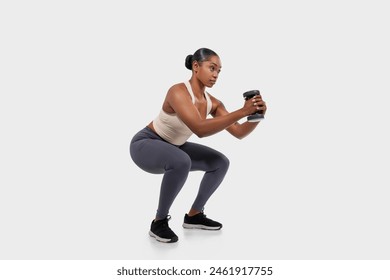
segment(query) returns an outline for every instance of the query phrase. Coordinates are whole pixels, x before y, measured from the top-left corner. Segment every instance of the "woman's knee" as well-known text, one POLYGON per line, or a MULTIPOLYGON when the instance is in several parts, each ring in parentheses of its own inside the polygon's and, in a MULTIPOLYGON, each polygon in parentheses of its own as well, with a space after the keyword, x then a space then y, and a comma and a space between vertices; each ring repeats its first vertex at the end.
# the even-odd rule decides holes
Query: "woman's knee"
POLYGON ((181 155, 176 157, 172 159, 167 163, 166 168, 167 170, 171 169, 178 170, 186 172, 189 172, 191 169, 191 164, 192 166, 191 159, 187 154, 183 153, 181 155))
POLYGON ((221 168, 227 171, 228 170, 230 165, 230 161, 225 155, 221 154, 219 162, 220 168, 221 168))
POLYGON ((228 158, 224 155, 220 153, 214 158, 213 163, 213 168, 217 170, 219 170, 225 173, 228 171, 230 164, 230 162, 228 158))

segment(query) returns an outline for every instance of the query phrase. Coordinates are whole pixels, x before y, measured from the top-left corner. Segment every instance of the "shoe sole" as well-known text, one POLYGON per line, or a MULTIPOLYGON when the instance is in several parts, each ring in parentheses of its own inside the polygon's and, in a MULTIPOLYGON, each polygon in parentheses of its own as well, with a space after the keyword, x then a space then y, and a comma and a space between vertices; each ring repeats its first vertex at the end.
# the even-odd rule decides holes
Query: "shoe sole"
POLYGON ((158 241, 164 243, 173 243, 178 241, 178 237, 175 237, 171 239, 163 238, 158 236, 151 231, 149 231, 149 235, 154 238, 158 241))
POLYGON ((193 224, 183 223, 183 228, 190 229, 195 229, 212 230, 219 230, 223 227, 221 226, 215 227, 207 226, 200 224, 193 224))

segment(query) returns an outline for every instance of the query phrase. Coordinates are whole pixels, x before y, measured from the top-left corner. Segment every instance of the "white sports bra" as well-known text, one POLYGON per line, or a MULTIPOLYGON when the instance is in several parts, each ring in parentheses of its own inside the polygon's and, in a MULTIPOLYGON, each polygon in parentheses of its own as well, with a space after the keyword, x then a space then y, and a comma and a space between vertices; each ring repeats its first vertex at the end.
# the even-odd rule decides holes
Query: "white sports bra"
MULTIPOLYGON (((170 114, 166 113, 162 108, 159 114, 153 121, 153 126, 158 135, 166 141, 175 145, 183 145, 193 133, 182 120, 178 117, 176 113, 170 114)), ((193 104, 195 104, 195 97, 190 84, 189 81, 184 82, 187 89, 191 96, 193 104)), ((205 95, 207 103, 207 112, 206 117, 210 112, 212 108, 212 103, 210 98, 207 92, 205 92, 205 95)))

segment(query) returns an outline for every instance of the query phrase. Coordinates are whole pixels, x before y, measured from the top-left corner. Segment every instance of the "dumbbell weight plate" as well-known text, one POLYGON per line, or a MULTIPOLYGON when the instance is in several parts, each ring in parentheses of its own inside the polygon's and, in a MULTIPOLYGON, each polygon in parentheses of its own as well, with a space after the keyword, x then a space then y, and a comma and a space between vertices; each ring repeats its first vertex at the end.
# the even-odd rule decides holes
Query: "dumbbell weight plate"
POLYGON ((250 122, 258 122, 262 120, 263 118, 264 120, 264 115, 262 114, 256 113, 251 115, 250 114, 247 118, 247 121, 250 122))
POLYGON ((252 90, 248 91, 244 93, 243 92, 243 96, 245 99, 246 100, 250 99, 256 95, 260 95, 260 91, 258 90, 252 90))

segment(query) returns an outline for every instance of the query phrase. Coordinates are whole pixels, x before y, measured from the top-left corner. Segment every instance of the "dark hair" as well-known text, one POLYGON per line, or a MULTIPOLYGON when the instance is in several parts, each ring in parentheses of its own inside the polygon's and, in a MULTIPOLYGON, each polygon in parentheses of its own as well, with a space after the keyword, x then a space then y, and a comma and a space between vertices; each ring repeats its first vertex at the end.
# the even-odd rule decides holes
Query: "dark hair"
POLYGON ((193 54, 188 55, 185 60, 185 67, 190 70, 192 70, 192 64, 195 60, 196 61, 199 63, 203 62, 208 60, 210 56, 218 56, 215 52, 210 49, 206 48, 200 48, 192 55, 193 54))

